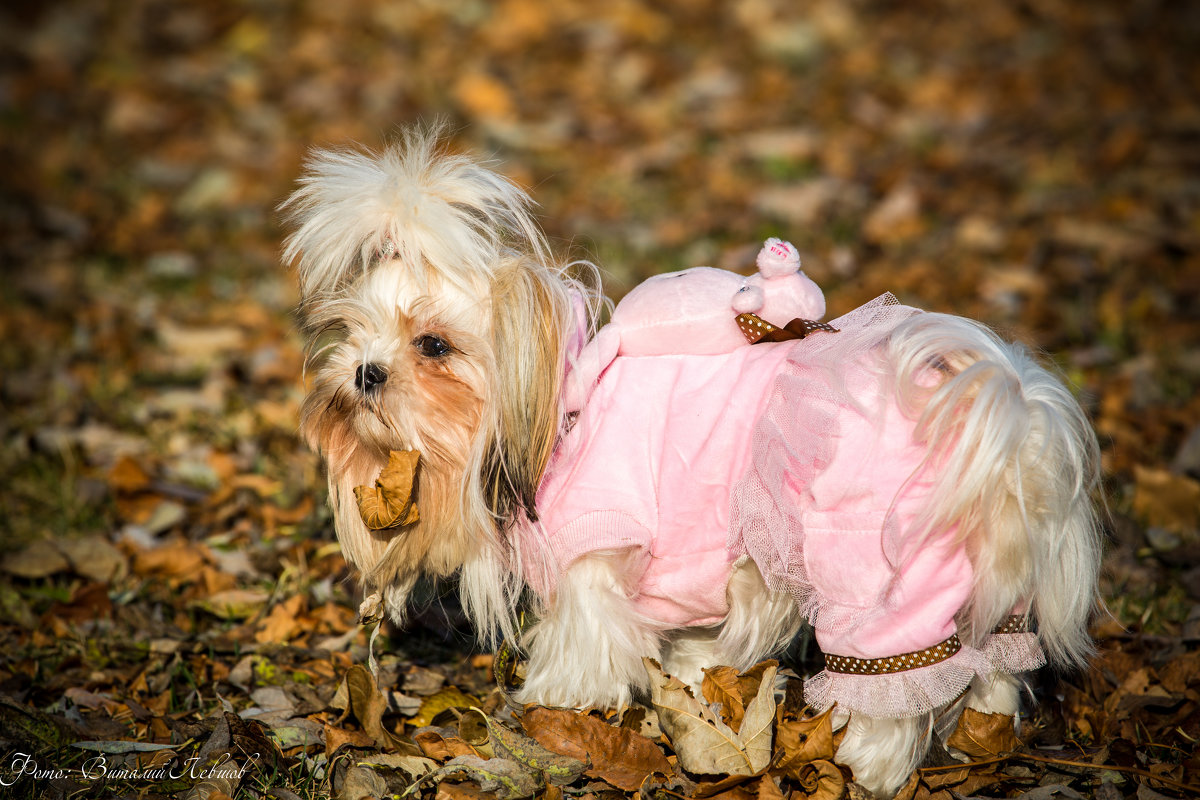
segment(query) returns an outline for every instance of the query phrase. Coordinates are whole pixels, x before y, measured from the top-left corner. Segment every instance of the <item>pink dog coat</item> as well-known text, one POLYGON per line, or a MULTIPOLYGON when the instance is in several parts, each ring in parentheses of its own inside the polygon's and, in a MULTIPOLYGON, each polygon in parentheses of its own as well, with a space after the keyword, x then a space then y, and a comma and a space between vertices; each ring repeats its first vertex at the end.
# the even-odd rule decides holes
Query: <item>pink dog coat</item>
MULTIPOLYGON (((640 577, 634 603, 643 615, 667 629, 719 623, 728 611, 726 585, 736 560, 749 556, 771 588, 790 591, 813 626, 821 649, 854 665, 955 644, 955 616, 969 597, 973 575, 970 560, 950 529, 913 542, 912 529, 931 487, 923 446, 913 440, 914 423, 893 402, 879 347, 896 325, 918 312, 887 296, 832 322, 838 333, 820 332, 798 341, 742 346, 725 353, 616 356, 604 367, 572 427, 557 447, 537 496, 538 523, 516 533, 537 538, 523 553, 548 553, 551 563, 529 563, 527 581, 545 598, 553 595, 557 573, 585 554, 627 550, 640 577)), ((881 716, 909 716, 952 700, 978 671, 1039 666, 1028 635, 1019 647, 961 648, 933 664, 882 675, 857 675, 827 670, 806 682, 806 698, 820 709, 832 704, 881 716)))

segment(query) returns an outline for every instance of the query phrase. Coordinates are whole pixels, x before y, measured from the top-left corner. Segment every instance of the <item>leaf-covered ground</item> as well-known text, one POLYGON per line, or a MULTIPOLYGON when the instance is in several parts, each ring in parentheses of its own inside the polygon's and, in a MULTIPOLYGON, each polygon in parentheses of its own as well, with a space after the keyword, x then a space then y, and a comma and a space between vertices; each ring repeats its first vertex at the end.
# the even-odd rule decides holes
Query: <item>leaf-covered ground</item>
MULTIPOLYGON (((461 147, 491 154, 541 201, 547 230, 564 251, 597 260, 615 297, 648 274, 705 263, 746 269, 765 235, 792 239, 837 315, 888 289, 915 305, 974 316, 1047 353, 1073 381, 1103 440, 1108 543, 1104 592, 1113 615, 1096 626, 1101 653, 1087 674, 1035 676, 1038 699, 1017 744, 975 719, 956 741, 978 764, 926 769, 905 791, 912 796, 1180 797, 1200 786, 1200 5, 1167 0, 1010 2, 712 1, 256 0, 8 2, 0 12, 0 446, 0 795, 19 797, 314 797, 531 795, 760 798, 837 796, 848 777, 827 762, 828 743, 791 692, 775 709, 770 769, 749 778, 706 777, 684 771, 650 716, 513 715, 494 686, 495 657, 477 646, 453 602, 430 587, 412 625, 380 636, 378 682, 366 669, 367 636, 355 626, 356 591, 331 533, 318 462, 296 438, 303 348, 292 327, 293 280, 279 262, 278 205, 312 144, 381 144, 400 123, 445 118, 461 147)), ((747 705, 755 692, 728 674, 723 699, 747 705)), ((815 660, 802 642, 782 665, 801 675, 815 660)))

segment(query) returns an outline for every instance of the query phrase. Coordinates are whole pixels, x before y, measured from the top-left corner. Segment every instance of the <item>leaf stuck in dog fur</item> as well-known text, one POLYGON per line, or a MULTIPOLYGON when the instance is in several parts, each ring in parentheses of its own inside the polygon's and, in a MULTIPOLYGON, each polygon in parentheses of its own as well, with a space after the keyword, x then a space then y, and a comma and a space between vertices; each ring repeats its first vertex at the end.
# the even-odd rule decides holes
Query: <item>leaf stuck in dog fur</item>
POLYGON ((401 527, 418 521, 419 515, 414 496, 420 455, 419 450, 391 451, 388 462, 372 486, 359 486, 354 488, 360 514, 366 527, 379 530, 401 527))
POLYGON ((770 664, 763 670, 757 693, 746 705, 739 732, 735 732, 693 695, 689 687, 678 679, 664 673, 659 663, 646 657, 643 662, 650 678, 651 700, 658 713, 662 729, 671 741, 681 767, 691 773, 704 774, 753 775, 766 768, 771 761, 773 724, 775 715, 774 681, 778 666, 770 664))

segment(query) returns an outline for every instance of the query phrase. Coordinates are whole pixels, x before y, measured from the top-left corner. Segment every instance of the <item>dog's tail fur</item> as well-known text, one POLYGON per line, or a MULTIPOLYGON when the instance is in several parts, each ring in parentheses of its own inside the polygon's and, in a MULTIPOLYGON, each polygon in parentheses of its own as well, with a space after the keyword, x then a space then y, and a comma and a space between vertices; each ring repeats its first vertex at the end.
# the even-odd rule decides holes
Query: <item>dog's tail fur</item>
POLYGON ((1062 381, 1037 364, 1024 348, 1004 342, 985 326, 963 318, 934 313, 916 315, 898 328, 888 344, 900 404, 918 419, 915 436, 926 444, 940 476, 920 528, 928 532, 956 525, 970 552, 977 575, 963 631, 977 643, 1015 609, 1035 618, 1043 645, 1051 661, 1061 667, 1082 665, 1093 651, 1087 624, 1100 605, 1095 591, 1101 548, 1091 495, 1098 480, 1098 444, 1084 413, 1062 381), (942 379, 929 381, 933 369, 942 379))

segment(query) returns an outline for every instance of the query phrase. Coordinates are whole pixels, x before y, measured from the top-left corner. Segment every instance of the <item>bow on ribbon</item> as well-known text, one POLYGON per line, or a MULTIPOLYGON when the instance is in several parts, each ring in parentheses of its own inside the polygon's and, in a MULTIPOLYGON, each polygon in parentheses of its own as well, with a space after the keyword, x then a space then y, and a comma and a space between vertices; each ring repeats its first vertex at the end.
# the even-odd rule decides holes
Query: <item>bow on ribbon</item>
POLYGON ((751 313, 742 313, 735 318, 739 328, 750 344, 769 342, 778 342, 801 339, 816 331, 839 332, 837 329, 823 322, 797 318, 790 321, 782 329, 751 313))

